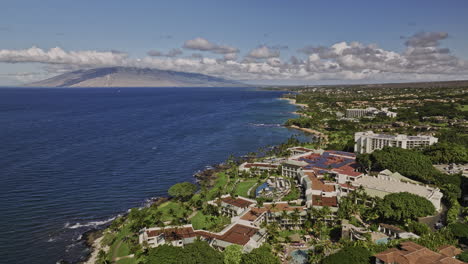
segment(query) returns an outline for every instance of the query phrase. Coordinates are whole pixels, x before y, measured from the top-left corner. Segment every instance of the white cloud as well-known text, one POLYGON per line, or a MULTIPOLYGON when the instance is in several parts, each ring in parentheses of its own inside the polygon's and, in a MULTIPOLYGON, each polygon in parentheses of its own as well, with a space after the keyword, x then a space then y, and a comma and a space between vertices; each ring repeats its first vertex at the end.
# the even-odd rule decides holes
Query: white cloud
POLYGON ((278 50, 274 50, 264 45, 254 49, 249 52, 248 57, 256 59, 265 59, 278 57, 280 56, 280 52, 278 50))
POLYGON ((183 47, 186 49, 196 50, 203 51, 207 51, 219 54, 231 54, 240 52, 237 48, 225 45, 219 45, 211 42, 203 38, 199 37, 194 39, 188 40, 185 42, 183 47))
MULTIPOLYGON (((0 62, 7 63, 38 63, 44 66, 45 74, 58 74, 64 71, 84 68, 110 66, 126 66, 156 68, 167 70, 183 71, 200 73, 244 81, 249 80, 313 81, 344 80, 368 82, 375 81, 467 79, 468 77, 468 62, 452 55, 448 49, 440 47, 440 41, 447 36, 441 33, 436 34, 418 33, 406 40, 406 48, 402 53, 383 49, 374 44, 365 44, 357 42, 339 42, 327 47, 323 46, 314 47, 310 46, 301 49, 307 56, 293 56, 288 60, 281 60, 279 51, 266 46, 262 46, 252 50, 242 60, 238 60, 238 50, 215 44, 201 38, 190 40, 185 43, 186 48, 214 53, 223 55, 223 58, 214 58, 198 54, 193 54, 185 56, 178 56, 180 49, 174 49, 166 53, 154 51, 150 56, 138 58, 131 58, 126 53, 107 51, 66 51, 58 47, 46 50, 35 47, 21 50, 0 50, 0 62), (233 50, 237 52, 227 52, 233 50)), ((30 79, 44 77, 37 74, 23 75, 14 78, 21 79, 30 79)))
POLYGON ((124 53, 118 53, 109 51, 105 52, 93 51, 73 51, 67 52, 58 47, 52 48, 50 50, 46 51, 36 47, 30 47, 32 48, 20 50, 6 50, 4 49, 0 50, 0 62, 13 63, 28 62, 32 62, 50 64, 65 64, 83 66, 102 66, 119 64, 124 62, 128 56, 124 53))

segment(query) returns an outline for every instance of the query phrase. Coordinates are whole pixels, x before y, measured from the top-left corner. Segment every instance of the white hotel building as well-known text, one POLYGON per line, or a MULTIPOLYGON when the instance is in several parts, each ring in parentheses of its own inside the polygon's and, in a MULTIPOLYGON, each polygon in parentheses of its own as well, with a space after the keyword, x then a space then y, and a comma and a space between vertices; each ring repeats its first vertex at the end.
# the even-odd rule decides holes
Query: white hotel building
POLYGON ((381 149, 387 146, 394 147, 398 147, 406 149, 410 149, 424 147, 434 144, 438 142, 438 138, 430 136, 424 136, 420 135, 416 136, 409 136, 400 134, 398 135, 376 134, 371 131, 365 132, 359 132, 355 133, 355 145, 354 149, 357 154, 370 153, 377 149, 381 149))

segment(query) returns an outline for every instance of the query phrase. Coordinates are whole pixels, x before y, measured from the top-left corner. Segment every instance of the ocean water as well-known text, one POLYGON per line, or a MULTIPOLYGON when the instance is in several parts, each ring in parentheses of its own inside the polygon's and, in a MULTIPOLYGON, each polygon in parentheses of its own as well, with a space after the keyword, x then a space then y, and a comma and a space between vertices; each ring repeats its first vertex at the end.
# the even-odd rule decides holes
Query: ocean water
POLYGON ((163 196, 172 184, 183 181, 194 181, 193 174, 206 166, 224 161, 230 154, 241 155, 265 146, 281 143, 292 135, 307 139, 301 132, 284 128, 279 125, 293 116, 294 106, 277 99, 282 92, 264 91, 242 88, 131 88, 43 89, 1 88, 0 93, 0 263, 54 263, 60 260, 75 262, 82 260, 86 253, 86 248, 80 239, 83 232, 106 223, 119 214, 126 212, 129 208, 141 206, 151 197, 163 196))

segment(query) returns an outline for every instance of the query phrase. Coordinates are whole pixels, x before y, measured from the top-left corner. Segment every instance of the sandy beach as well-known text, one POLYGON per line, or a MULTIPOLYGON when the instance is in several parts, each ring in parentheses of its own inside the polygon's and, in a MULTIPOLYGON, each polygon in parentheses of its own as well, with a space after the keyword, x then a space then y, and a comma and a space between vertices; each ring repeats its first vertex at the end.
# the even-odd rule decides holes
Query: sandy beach
POLYGON ((303 107, 304 108, 309 106, 306 104, 302 104, 296 103, 296 100, 295 99, 287 98, 280 98, 281 100, 285 100, 289 102, 289 103, 300 107, 303 107))
POLYGON ((296 129, 303 131, 317 136, 323 139, 325 144, 327 141, 328 143, 328 136, 321 132, 313 129, 307 128, 302 128, 298 126, 294 125, 288 127, 296 129))
POLYGON ((83 264, 92 264, 96 263, 98 256, 98 254, 101 249, 105 251, 106 253, 109 249, 109 247, 108 246, 104 247, 102 247, 101 243, 103 239, 104 236, 102 235, 94 241, 91 250, 91 254, 88 259, 87 261, 83 262, 83 264))

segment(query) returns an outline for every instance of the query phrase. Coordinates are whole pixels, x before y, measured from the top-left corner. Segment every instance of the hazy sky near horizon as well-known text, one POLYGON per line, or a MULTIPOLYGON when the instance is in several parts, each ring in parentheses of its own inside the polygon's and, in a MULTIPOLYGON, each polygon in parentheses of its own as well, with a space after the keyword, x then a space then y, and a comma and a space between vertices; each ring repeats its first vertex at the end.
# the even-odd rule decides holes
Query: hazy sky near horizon
POLYGON ((5 0, 0 7, 0 85, 14 85, 42 79, 75 69, 111 66, 135 66, 195 72, 251 82, 292 84, 301 83, 340 83, 468 79, 468 1, 460 0, 364 1, 282 1, 278 0, 262 1, 142 1, 64 1, 41 1, 5 0))

